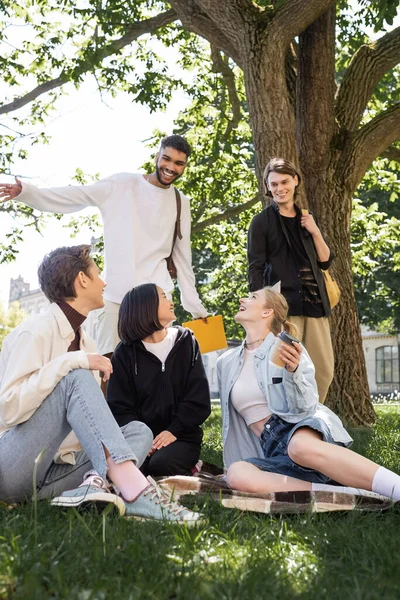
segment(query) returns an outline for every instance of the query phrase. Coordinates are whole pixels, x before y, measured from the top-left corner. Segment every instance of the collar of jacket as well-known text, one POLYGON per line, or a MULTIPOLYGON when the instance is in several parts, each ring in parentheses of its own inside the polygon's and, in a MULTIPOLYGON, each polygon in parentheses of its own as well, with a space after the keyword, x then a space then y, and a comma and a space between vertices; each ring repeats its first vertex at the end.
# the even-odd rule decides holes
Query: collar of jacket
MULTIPOLYGON (((170 355, 172 351, 176 351, 177 346, 185 339, 189 336, 191 336, 191 347, 192 349, 191 364, 192 369, 199 355, 199 345, 196 351, 196 339, 193 332, 189 329, 178 326, 173 326, 178 329, 178 335, 175 341, 175 343, 169 355, 170 355)), ((141 352, 142 351, 147 354, 153 357, 152 353, 147 350, 141 340, 135 340, 126 344, 128 346, 132 346, 134 357, 134 369, 135 375, 138 375, 137 351, 141 352)))
MULTIPOLYGON (((273 201, 272 200, 271 205, 274 211, 280 215, 280 212, 279 207, 275 201, 273 201)), ((294 207, 296 212, 296 216, 301 216, 301 210, 297 205, 295 202, 294 207)))
POLYGON ((49 312, 53 314, 57 322, 61 336, 65 339, 73 340, 75 336, 75 333, 67 317, 60 307, 55 303, 51 303, 49 307, 49 312))
MULTIPOLYGON (((264 359, 266 355, 273 344, 275 340, 275 336, 271 331, 266 337, 262 343, 256 350, 253 355, 260 359, 264 359)), ((239 355, 243 355, 245 348, 245 341, 244 339, 241 345, 239 355)))

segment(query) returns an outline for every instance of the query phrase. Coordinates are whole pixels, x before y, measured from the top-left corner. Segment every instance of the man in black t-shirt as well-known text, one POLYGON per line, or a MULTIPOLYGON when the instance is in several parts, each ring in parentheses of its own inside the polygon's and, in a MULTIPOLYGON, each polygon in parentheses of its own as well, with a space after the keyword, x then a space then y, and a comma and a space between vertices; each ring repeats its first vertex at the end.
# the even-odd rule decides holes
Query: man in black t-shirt
POLYGON ((297 188, 302 180, 293 163, 281 158, 274 158, 268 164, 264 173, 264 182, 267 193, 273 200, 270 206, 254 217, 249 228, 248 239, 249 283, 250 291, 255 291, 266 285, 270 286, 281 280, 281 291, 289 304, 289 320, 297 326, 300 339, 306 348, 315 366, 320 402, 324 401, 333 377, 334 360, 329 325, 330 306, 321 269, 326 270, 332 262, 334 255, 327 245, 313 216, 308 213, 304 215, 295 202, 297 188))

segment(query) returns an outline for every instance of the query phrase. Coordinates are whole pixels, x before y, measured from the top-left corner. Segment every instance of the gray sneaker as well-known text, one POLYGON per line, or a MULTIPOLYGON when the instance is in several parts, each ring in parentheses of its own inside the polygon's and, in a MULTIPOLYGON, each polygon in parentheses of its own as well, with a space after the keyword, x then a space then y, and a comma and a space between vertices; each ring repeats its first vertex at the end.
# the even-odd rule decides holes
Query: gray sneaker
POLYGON ((78 507, 86 509, 93 506, 101 511, 111 504, 115 506, 122 517, 125 513, 125 503, 121 497, 112 492, 112 487, 94 471, 90 471, 85 474, 83 483, 78 488, 65 491, 59 496, 51 500, 51 505, 65 508, 78 507))
POLYGON ((198 525, 204 525, 207 521, 205 517, 184 507, 173 501, 165 494, 151 477, 148 477, 150 484, 138 497, 135 501, 129 502, 125 501, 125 517, 141 519, 151 519, 180 524, 186 524, 187 526, 198 525))

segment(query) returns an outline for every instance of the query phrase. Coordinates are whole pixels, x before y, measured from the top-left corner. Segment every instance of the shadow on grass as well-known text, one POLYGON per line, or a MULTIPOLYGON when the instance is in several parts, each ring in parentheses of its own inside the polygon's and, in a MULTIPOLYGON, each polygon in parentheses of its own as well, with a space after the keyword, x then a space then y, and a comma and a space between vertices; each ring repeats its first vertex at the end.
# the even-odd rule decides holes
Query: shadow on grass
MULTIPOLYGON (((195 509, 199 508, 208 518, 208 524, 201 528, 190 529, 161 523, 126 520, 110 514, 105 520, 94 514, 76 515, 75 511, 61 512, 44 501, 38 504, 37 545, 34 537, 32 503, 11 510, 0 506, 0 599, 131 600, 204 599, 243 600, 261 598, 285 600, 294 598, 315 599, 319 598, 374 600, 378 598, 389 600, 399 598, 398 543, 399 511, 395 508, 383 513, 350 512, 308 515, 272 516, 225 509, 209 497, 189 497, 184 503, 195 509)), ((400 413, 384 413, 372 430, 356 432, 356 449, 388 466, 400 459, 399 441, 400 413)), ((204 459, 222 465, 222 448, 219 410, 214 410, 205 427, 204 459)))

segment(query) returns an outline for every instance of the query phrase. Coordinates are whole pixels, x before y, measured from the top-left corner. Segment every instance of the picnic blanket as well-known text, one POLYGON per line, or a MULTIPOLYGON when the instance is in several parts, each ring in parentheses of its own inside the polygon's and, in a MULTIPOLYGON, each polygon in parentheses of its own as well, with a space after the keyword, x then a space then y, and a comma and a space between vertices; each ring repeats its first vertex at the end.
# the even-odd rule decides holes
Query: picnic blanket
POLYGON ((226 482, 223 476, 213 476, 200 473, 194 476, 171 476, 158 479, 158 483, 165 492, 171 495, 176 500, 185 495, 190 494, 210 495, 225 507, 268 514, 294 514, 298 513, 360 510, 367 511, 380 511, 385 510, 393 506, 391 499, 369 491, 330 485, 323 486, 323 491, 300 491, 257 494, 243 492, 231 489, 226 482))

